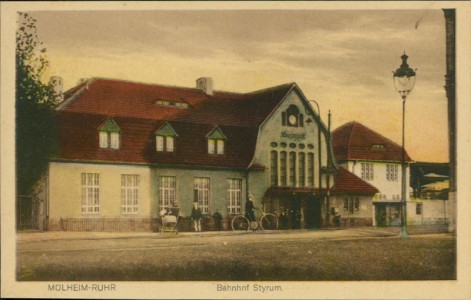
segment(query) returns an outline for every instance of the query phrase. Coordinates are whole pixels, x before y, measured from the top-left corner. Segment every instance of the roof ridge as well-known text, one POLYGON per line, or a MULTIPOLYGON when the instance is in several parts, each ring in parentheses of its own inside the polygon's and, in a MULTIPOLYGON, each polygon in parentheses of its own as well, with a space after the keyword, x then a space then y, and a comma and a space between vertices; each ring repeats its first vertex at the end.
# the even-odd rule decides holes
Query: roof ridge
MULTIPOLYGON (((133 84, 150 86, 159 87, 170 88, 181 89, 199 91, 203 92, 203 91, 195 87, 190 87, 173 85, 169 84, 161 84, 153 83, 123 79, 110 78, 102 77, 91 77, 85 81, 85 82, 89 80, 99 81, 97 80, 116 82, 128 83, 133 84)), ((243 95, 246 93, 229 91, 219 90, 214 90, 214 92, 219 93, 230 94, 239 95, 243 95)), ((70 88, 70 90, 78 86, 84 83, 80 83, 80 84, 74 87, 70 88)))
POLYGON ((270 90, 273 90, 278 89, 282 87, 296 85, 298 85, 294 82, 288 82, 290 83, 286 83, 270 87, 259 90, 254 91, 246 93, 243 95, 248 95, 260 93, 266 92, 270 90))
POLYGON ((357 124, 363 127, 367 130, 368 130, 373 133, 377 135, 383 139, 395 145, 395 146, 402 147, 402 146, 397 143, 386 137, 380 133, 360 123, 355 121, 356 123, 357 124))

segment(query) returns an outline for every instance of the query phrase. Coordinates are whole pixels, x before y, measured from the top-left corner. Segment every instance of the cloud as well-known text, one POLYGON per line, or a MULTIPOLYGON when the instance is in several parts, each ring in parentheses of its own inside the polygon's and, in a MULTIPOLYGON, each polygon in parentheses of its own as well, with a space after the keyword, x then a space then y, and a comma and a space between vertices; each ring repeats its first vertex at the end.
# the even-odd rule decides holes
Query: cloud
MULTIPOLYGON (((40 36, 47 47, 54 73, 63 75, 66 87, 70 87, 81 77, 99 76, 182 86, 194 86, 194 80, 201 76, 213 76, 216 89, 246 92, 294 81, 299 84, 308 98, 318 99, 324 115, 329 108, 336 112, 335 122, 358 120, 388 136, 398 137, 394 124, 400 119, 396 107, 401 101, 392 84, 392 72, 399 67, 403 50, 407 51, 410 66, 417 69, 417 82, 410 101, 431 110, 438 109, 446 102, 444 90, 445 58, 445 37, 443 12, 438 10, 330 11, 301 10, 227 11, 104 11, 33 12, 37 19, 40 36)), ((417 129, 412 133, 414 141, 422 141, 431 127, 441 137, 446 130, 446 113, 439 110, 434 114, 422 114, 419 110, 411 108, 411 116, 417 123, 417 129)), ((425 148, 417 151, 423 153, 437 152, 425 148)))

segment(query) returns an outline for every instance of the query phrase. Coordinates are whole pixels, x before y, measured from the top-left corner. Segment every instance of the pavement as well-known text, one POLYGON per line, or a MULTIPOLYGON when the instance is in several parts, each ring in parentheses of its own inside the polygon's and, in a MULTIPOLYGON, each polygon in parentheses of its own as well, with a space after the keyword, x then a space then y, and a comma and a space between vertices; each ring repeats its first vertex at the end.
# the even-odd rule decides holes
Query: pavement
MULTIPOLYGON (((252 232, 218 231, 196 232, 192 232, 166 233, 162 234, 158 232, 90 232, 68 231, 22 232, 17 232, 17 242, 21 243, 28 242, 55 240, 76 240, 105 239, 154 238, 180 238, 225 236, 248 235, 252 236, 257 235, 291 235, 299 237, 302 236, 324 239, 346 239, 399 237, 400 227, 341 227, 339 228, 326 228, 311 230, 304 229, 294 230, 259 231, 252 232)), ((442 235, 446 234, 451 236, 446 225, 431 225, 429 226, 408 226, 408 232, 410 237, 426 235, 432 236, 438 234, 442 235)))

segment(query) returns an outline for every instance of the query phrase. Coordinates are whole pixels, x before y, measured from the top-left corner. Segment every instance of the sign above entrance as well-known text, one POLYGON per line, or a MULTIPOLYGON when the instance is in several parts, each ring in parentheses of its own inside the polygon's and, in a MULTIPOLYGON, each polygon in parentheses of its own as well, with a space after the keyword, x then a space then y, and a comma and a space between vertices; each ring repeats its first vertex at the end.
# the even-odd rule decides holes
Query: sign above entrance
POLYGON ((298 141, 305 140, 306 138, 306 133, 296 133, 288 131, 282 131, 281 133, 281 137, 284 138, 293 139, 291 140, 298 141))

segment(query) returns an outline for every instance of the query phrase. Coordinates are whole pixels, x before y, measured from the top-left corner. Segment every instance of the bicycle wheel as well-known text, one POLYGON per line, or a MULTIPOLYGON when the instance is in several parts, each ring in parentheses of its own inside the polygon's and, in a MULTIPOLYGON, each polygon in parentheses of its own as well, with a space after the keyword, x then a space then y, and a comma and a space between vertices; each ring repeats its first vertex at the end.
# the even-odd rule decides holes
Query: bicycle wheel
POLYGON ((278 218, 273 214, 270 213, 263 215, 260 221, 260 225, 263 231, 264 230, 276 230, 278 227, 278 218))
POLYGON ((249 223, 248 219, 241 215, 237 216, 232 219, 232 229, 235 231, 248 231, 249 227, 249 223))

